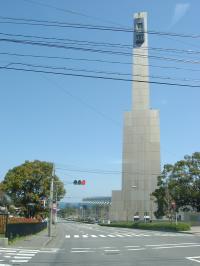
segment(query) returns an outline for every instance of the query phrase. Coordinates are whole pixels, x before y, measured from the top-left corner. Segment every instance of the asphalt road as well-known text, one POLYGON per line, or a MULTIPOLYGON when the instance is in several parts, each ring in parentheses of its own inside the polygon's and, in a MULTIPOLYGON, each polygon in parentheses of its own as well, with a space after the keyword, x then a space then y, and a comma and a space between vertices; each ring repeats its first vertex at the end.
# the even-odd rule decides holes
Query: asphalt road
POLYGON ((46 248, 42 248, 38 247, 38 252, 35 252, 34 254, 27 263, 23 263, 20 265, 39 266, 57 265, 62 266, 64 265, 69 266, 112 266, 116 265, 125 266, 154 266, 158 265, 160 266, 193 265, 200 266, 200 235, 196 235, 177 233, 170 233, 142 230, 105 227, 94 225, 68 222, 57 223, 57 236, 50 242, 46 248))

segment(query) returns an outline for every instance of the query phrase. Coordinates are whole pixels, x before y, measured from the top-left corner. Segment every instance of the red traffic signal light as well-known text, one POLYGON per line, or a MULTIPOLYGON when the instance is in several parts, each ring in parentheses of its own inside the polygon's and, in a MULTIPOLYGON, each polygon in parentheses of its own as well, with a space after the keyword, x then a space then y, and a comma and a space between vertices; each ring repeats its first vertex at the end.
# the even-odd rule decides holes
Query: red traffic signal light
POLYGON ((75 185, 85 185, 86 184, 86 180, 74 180, 73 183, 75 185))
POLYGON ((87 184, 86 183, 86 180, 82 180, 81 183, 83 185, 87 184))

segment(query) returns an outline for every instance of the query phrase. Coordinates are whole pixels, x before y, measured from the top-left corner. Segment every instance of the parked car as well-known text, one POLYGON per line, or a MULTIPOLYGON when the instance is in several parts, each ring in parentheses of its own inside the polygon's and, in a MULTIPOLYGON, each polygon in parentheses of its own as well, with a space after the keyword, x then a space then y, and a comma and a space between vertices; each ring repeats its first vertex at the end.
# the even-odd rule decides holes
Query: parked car
POLYGON ((140 220, 140 216, 136 215, 133 216, 133 221, 139 221, 140 220))

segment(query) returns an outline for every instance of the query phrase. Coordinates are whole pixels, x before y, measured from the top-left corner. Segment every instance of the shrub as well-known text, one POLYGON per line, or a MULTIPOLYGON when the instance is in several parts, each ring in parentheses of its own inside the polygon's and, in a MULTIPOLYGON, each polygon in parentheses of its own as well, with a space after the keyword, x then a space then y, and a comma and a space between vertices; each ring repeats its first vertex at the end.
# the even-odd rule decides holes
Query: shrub
POLYGON ((115 223, 107 224, 99 224, 102 226, 118 227, 127 228, 143 229, 148 230, 168 231, 185 231, 190 230, 190 226, 189 224, 180 222, 176 225, 175 223, 165 222, 154 222, 150 223, 138 222, 130 223, 132 222, 113 222, 115 223))

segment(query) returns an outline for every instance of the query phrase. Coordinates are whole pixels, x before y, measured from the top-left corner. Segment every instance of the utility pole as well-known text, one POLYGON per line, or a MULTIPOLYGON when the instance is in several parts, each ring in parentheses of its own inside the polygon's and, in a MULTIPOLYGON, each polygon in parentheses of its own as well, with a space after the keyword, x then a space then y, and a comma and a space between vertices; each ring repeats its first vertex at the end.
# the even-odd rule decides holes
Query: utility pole
POLYGON ((52 214, 53 206, 53 187, 55 172, 55 167, 53 163, 52 175, 51 176, 50 191, 49 206, 49 216, 48 231, 48 236, 51 237, 52 235, 52 224, 53 212, 52 214))

